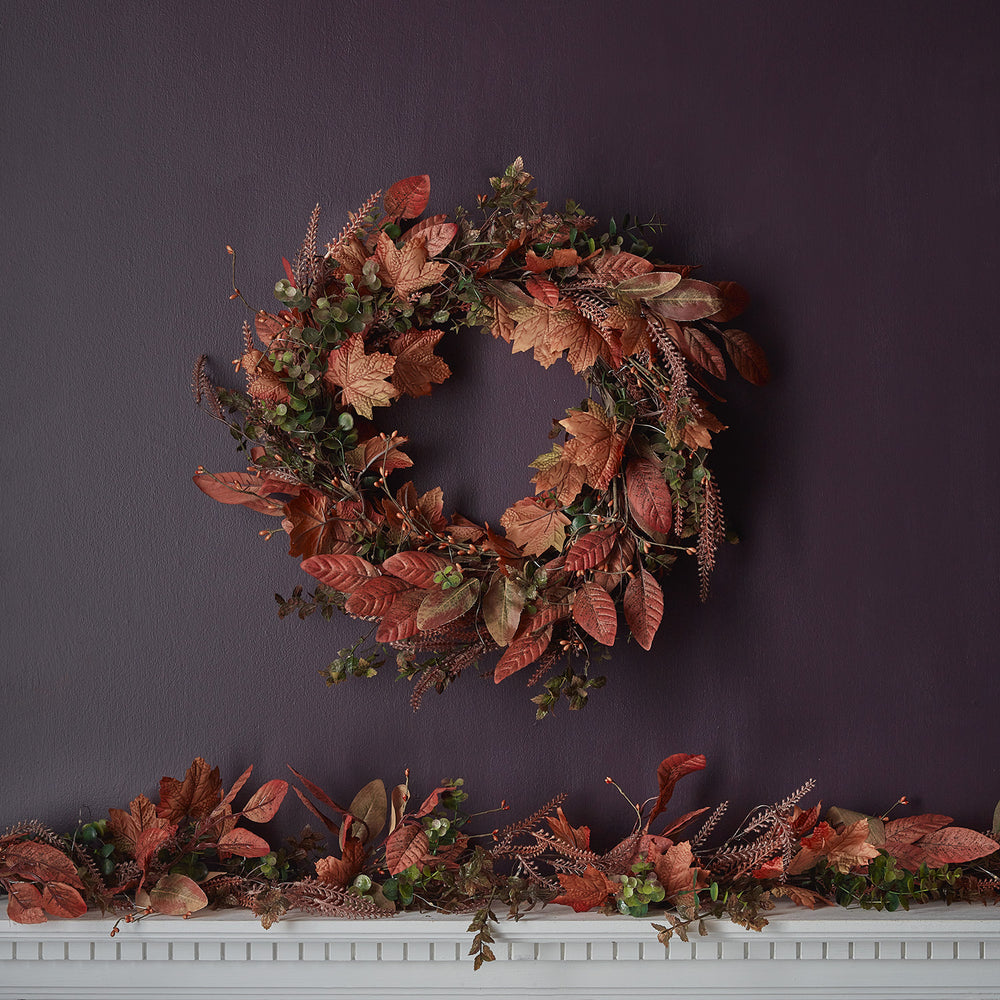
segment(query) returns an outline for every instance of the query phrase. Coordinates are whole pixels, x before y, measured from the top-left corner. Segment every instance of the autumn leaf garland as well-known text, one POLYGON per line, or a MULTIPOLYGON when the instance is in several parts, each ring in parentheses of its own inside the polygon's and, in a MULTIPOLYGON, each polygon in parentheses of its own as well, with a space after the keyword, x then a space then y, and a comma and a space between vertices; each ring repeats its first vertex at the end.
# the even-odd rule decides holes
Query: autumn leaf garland
MULTIPOLYGON (((395 646, 400 672, 414 679, 414 706, 429 688, 443 689, 471 664, 498 650, 497 682, 521 670, 543 689, 534 699, 542 716, 563 696, 577 709, 603 680, 589 675, 592 647, 614 644, 620 610, 633 639, 648 650, 663 619, 664 599, 659 580, 680 555, 697 556, 704 598, 724 526, 721 497, 708 464, 712 435, 724 428, 704 401, 715 394, 707 380, 727 377, 726 355, 737 372, 756 385, 767 381, 767 361, 748 333, 725 326, 746 307, 746 292, 733 282, 710 283, 690 276, 694 268, 655 261, 639 227, 626 224, 596 238, 588 234, 596 222, 571 201, 562 212, 549 212, 519 160, 491 182, 492 194, 480 198, 481 221, 460 210, 419 220, 430 198, 428 177, 407 178, 366 201, 324 252, 317 249, 318 207, 310 220, 305 242, 275 286, 278 312, 257 311, 243 330, 244 393, 216 387, 207 379, 203 358, 195 369, 195 394, 229 425, 251 465, 248 472, 195 475, 195 483, 212 498, 275 516, 289 540, 289 551, 318 582, 313 594, 279 598, 282 614, 341 611, 372 622, 375 642, 395 646), (445 510, 440 489, 419 496, 411 483, 389 478, 412 465, 405 436, 378 430, 375 415, 401 396, 423 397, 452 375, 435 349, 445 333, 483 327, 548 368, 562 357, 580 377, 587 398, 555 424, 563 437, 533 463, 535 492, 500 514, 496 530, 445 510)), ((327 672, 327 681, 372 674, 384 659, 380 651, 359 651, 360 643, 340 653, 327 672)))

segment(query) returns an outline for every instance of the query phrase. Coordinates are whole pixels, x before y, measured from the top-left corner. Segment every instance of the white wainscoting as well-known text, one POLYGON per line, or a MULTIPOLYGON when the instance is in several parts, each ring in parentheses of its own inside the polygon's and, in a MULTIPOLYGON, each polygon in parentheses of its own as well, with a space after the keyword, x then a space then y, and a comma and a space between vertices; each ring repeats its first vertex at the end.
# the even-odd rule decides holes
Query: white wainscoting
POLYGON ((920 998, 1000 1000, 1000 908, 934 903, 892 915, 830 908, 815 912, 782 906, 762 933, 747 932, 727 922, 709 921, 710 936, 661 946, 647 920, 574 913, 559 906, 528 915, 518 922, 501 920, 494 949, 498 960, 473 973, 466 916, 406 915, 371 922, 289 917, 265 932, 251 915, 229 911, 203 913, 186 920, 156 916, 123 928, 113 940, 108 934, 113 922, 96 914, 24 927, 0 919, 0 1000, 175 1000, 341 998, 602 998, 767 998, 920 998))

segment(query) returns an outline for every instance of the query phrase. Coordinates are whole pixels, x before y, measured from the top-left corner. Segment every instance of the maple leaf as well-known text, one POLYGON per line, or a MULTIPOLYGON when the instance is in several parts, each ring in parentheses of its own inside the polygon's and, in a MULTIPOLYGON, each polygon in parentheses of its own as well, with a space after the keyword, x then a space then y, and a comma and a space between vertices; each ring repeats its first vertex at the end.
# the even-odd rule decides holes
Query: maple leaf
POLYGON ((168 820, 158 817, 155 805, 144 795, 140 794, 130 802, 128 812, 113 808, 109 809, 108 828, 116 848, 131 857, 135 858, 137 841, 143 830, 151 828, 166 828, 170 825, 168 820))
POLYGON ((689 842, 685 841, 671 846, 662 851, 654 844, 650 850, 649 859, 665 892, 667 899, 682 909, 692 909, 696 902, 695 892, 709 885, 709 872, 698 867, 689 842))
POLYGON ((605 903, 608 897, 617 891, 618 885, 610 880, 605 874, 590 864, 581 875, 559 873, 558 877, 564 891, 552 901, 556 903, 570 906, 577 912, 585 912, 605 903))
POLYGON ((623 355, 628 356, 645 351, 652 354, 654 350, 650 326, 642 314, 638 305, 627 300, 607 310, 604 321, 606 326, 620 333, 620 348, 623 355))
POLYGON ((458 232, 458 227, 454 222, 449 222, 446 213, 426 218, 408 230, 403 237, 407 241, 420 237, 424 240, 428 255, 432 257, 441 252, 452 240, 458 232))
POLYGON ((345 839, 341 858, 330 856, 317 860, 315 865, 317 877, 320 882, 340 888, 346 888, 363 869, 365 857, 365 853, 361 840, 355 837, 351 836, 345 839))
POLYGON ((265 354, 254 348, 250 348, 243 355, 240 361, 240 368, 244 371, 247 382, 247 393, 252 397, 273 406, 279 403, 287 403, 290 398, 288 387, 277 373, 265 354))
POLYGON ((779 897, 787 897, 796 905, 815 910, 818 906, 835 905, 833 901, 810 889, 792 885, 777 885, 770 890, 772 896, 779 897))
POLYGON ((620 434, 617 429, 617 421, 595 402, 587 400, 588 411, 572 409, 567 411, 568 417, 558 422, 575 437, 566 444, 564 451, 567 459, 587 469, 587 482, 597 490, 605 491, 618 471, 628 434, 620 434))
POLYGON ((571 846, 584 850, 590 850, 590 828, 586 826, 575 828, 568 822, 561 807, 557 807, 557 815, 553 817, 546 817, 546 821, 555 836, 571 846))
POLYGON ((355 521, 361 512, 360 506, 342 501, 336 504, 319 491, 304 488, 298 496, 285 505, 285 519, 281 523, 289 538, 289 555, 296 557, 308 557, 320 554, 331 554, 337 550, 338 543, 345 543, 353 537, 355 521))
POLYGON ((345 464, 350 468, 362 471, 377 470, 382 477, 395 470, 412 467, 413 463, 409 456, 400 450, 400 446, 407 443, 408 438, 393 432, 390 436, 383 433, 372 436, 345 454, 345 464))
POLYGON ((221 784, 219 767, 210 768, 203 758, 197 757, 188 768, 183 782, 167 775, 160 780, 160 801, 156 810, 157 816, 171 823, 177 823, 189 816, 196 819, 207 816, 221 800, 221 784))
POLYGON ((586 470, 581 466, 575 464, 565 456, 563 446, 555 444, 551 451, 536 458, 530 465, 540 471, 532 480, 536 486, 536 493, 554 491, 560 504, 568 505, 577 497, 585 482, 586 470))
POLYGON ((386 379, 392 374, 396 361, 392 355, 378 353, 366 354, 361 333, 353 335, 338 348, 330 352, 327 362, 327 369, 322 378, 331 392, 336 392, 336 387, 341 386, 343 403, 354 408, 357 413, 371 420, 373 406, 388 406, 398 392, 386 379))
POLYGON ((281 317, 272 315, 263 310, 259 310, 256 314, 254 323, 257 336, 263 346, 269 347, 276 338, 281 337, 289 325, 281 317))
POLYGON ((448 260, 429 262, 425 239, 419 238, 407 241, 398 249, 387 234, 380 232, 378 238, 375 257, 379 265, 379 275, 385 285, 393 288, 397 300, 406 300, 411 294, 440 280, 448 269, 448 260))
POLYGON ((571 248, 559 248, 553 250, 551 256, 544 258, 539 257, 534 251, 529 249, 526 254, 526 266, 529 271, 540 273, 553 268, 571 267, 580 263, 581 259, 576 251, 571 248))
POLYGON ((554 501, 535 498, 526 498, 518 501, 503 513, 500 523, 506 529, 507 537, 527 555, 538 555, 550 548, 561 550, 565 539, 565 529, 571 522, 561 511, 554 501))
POLYGON ((878 849, 867 842, 869 827, 867 820, 863 818, 847 826, 839 834, 825 822, 819 824, 813 834, 801 840, 802 848, 793 858, 787 869, 789 875, 799 874, 812 868, 821 858, 825 858, 829 866, 844 874, 859 865, 864 865, 880 855, 878 849))
POLYGON ((405 394, 415 398, 431 394, 433 383, 442 384, 451 374, 451 370, 444 360, 433 353, 433 349, 445 333, 441 330, 422 330, 411 328, 390 342, 390 348, 396 359, 391 378, 392 384, 400 395, 405 394))

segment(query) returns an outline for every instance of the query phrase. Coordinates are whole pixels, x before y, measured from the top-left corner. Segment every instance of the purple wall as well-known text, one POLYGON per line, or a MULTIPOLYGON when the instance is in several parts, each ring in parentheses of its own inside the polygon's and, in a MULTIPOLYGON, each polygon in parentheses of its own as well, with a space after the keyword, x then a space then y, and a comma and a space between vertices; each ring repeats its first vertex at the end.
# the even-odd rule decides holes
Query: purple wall
MULTIPOLYGON (((710 770, 680 787, 678 809, 729 798, 741 807, 780 797, 813 775, 826 802, 880 810, 899 796, 981 827, 1000 792, 997 725, 998 409, 998 10, 995 4, 581 3, 40 4, 6 12, 3 31, 5 231, 5 606, 0 824, 34 815, 58 826, 106 809, 204 754, 231 778, 254 761, 262 778, 280 775, 287 760, 343 797, 376 773, 391 781, 408 765, 419 785, 462 772, 483 808, 502 795, 525 810, 566 789, 573 817, 604 829, 629 822, 624 804, 600 779, 610 773, 637 796, 652 791, 654 765, 671 751, 706 752, 710 770), (572 196, 598 215, 657 210, 669 224, 660 248, 669 259, 703 262, 706 277, 742 281, 756 298, 744 323, 769 350, 775 381, 763 391, 733 385, 716 463, 742 546, 725 549, 709 605, 698 606, 692 571, 668 581, 668 617, 651 654, 622 645, 589 709, 534 723, 524 687, 468 678, 414 715, 392 674, 327 691, 316 672, 358 624, 278 621, 272 596, 301 580, 279 543, 259 542, 257 516, 212 503, 189 482, 195 467, 239 468, 227 434, 192 406, 187 389, 193 356, 206 350, 221 373, 237 350, 240 310, 229 300, 227 242, 240 249, 243 293, 263 305, 316 200, 326 207, 326 235, 373 189, 413 172, 433 175, 432 211, 472 204, 488 178, 520 152, 553 202, 572 196)), ((530 489, 527 462, 547 447, 548 420, 581 395, 567 367, 547 372, 472 333, 450 353, 460 376, 430 399, 392 411, 420 444, 418 485, 440 485, 470 515, 493 517, 530 489)))

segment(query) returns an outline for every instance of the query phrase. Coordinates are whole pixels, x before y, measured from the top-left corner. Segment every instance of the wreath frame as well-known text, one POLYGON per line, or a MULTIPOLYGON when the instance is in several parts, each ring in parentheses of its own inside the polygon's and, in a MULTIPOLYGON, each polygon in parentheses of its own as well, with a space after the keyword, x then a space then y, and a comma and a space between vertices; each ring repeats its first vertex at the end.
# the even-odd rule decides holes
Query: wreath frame
MULTIPOLYGON (((694 266, 659 262, 645 237, 658 223, 611 222, 603 236, 588 235, 598 221, 570 200, 561 212, 548 212, 518 157, 478 200, 484 219, 476 225, 464 209, 420 219, 431 196, 428 175, 409 176, 367 199, 323 253, 316 250, 320 205, 313 210, 302 246, 274 288, 280 311, 254 310, 254 323, 243 322, 243 355, 233 363, 246 377, 245 393, 213 384, 202 354, 192 375, 195 397, 227 424, 250 463, 246 472, 209 473, 200 466, 193 480, 209 497, 281 518, 290 553, 318 583, 308 596, 297 586, 288 600, 277 594, 280 615, 342 612, 373 622, 374 641, 395 648, 400 674, 414 679, 413 708, 431 687, 441 691, 484 655, 502 651, 492 675, 497 683, 530 666, 538 718, 549 713, 561 696, 576 710, 605 679, 590 675, 593 647, 614 646, 619 609, 635 642, 648 651, 664 616, 660 579, 682 554, 697 558, 702 601, 726 530, 721 495, 708 463, 713 434, 725 429, 702 397, 720 398, 707 382, 728 377, 723 350, 740 376, 758 386, 768 381, 766 356, 747 332, 726 326, 747 307, 748 295, 736 282, 693 279, 694 266), (447 331, 483 326, 547 368, 563 357, 586 385, 587 399, 555 425, 567 438, 532 463, 536 493, 513 504, 499 519, 504 535, 457 514, 445 517, 441 488, 418 495, 411 481, 391 489, 389 476, 414 464, 402 449, 409 438, 377 429, 373 411, 401 396, 426 396, 452 373, 434 348, 447 331)), ((385 661, 383 650, 362 648, 372 633, 340 652, 323 674, 331 685, 351 676, 372 676, 385 661)), ((236 254, 232 247, 233 295, 250 308, 236 284, 236 254)))

